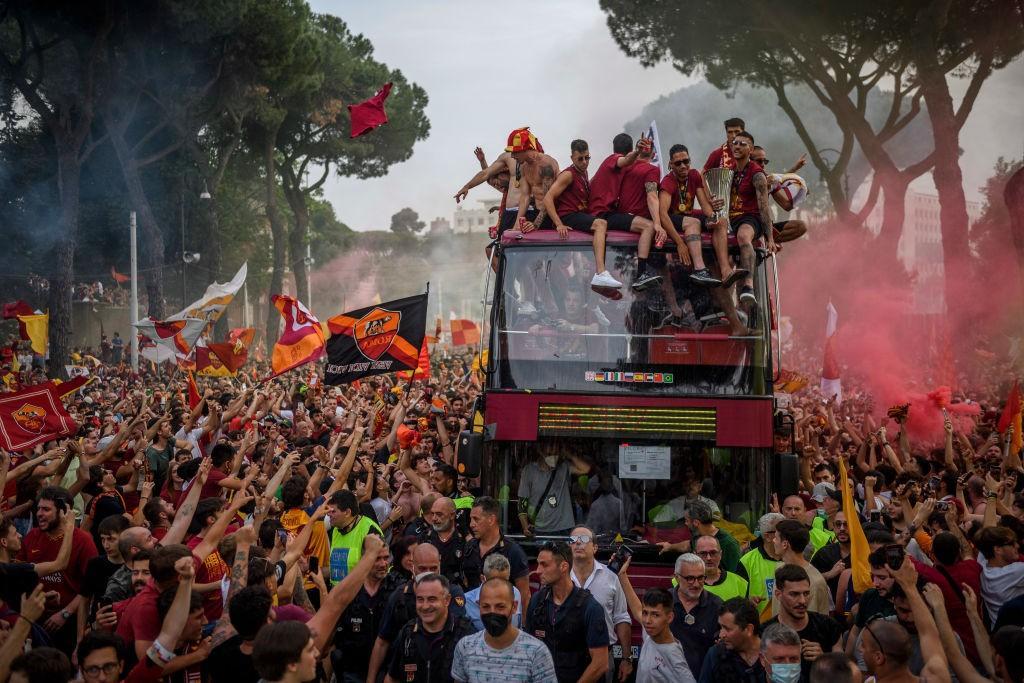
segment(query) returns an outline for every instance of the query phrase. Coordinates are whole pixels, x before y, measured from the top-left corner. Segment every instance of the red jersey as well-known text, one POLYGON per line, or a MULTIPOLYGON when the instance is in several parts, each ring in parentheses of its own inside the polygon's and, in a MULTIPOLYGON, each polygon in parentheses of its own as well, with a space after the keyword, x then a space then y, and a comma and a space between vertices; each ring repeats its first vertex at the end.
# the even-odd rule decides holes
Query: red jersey
POLYGON ((616 209, 615 204, 620 192, 620 188, 624 174, 624 169, 618 167, 617 160, 624 155, 618 154, 612 154, 602 162, 590 184, 589 202, 587 212, 592 215, 599 216, 616 209))
POLYGON ((660 190, 665 192, 672 196, 673 200, 669 208, 669 215, 703 216, 703 211, 696 207, 696 197, 698 189, 703 186, 703 180, 701 174, 698 170, 691 168, 682 187, 673 172, 669 172, 661 181, 660 190))
POLYGON ((591 189, 589 180, 586 174, 578 170, 576 166, 572 165, 562 173, 570 173, 572 177, 571 183, 558 197, 555 203, 556 211, 559 217, 576 212, 587 212, 591 189))
POLYGON ((200 499, 211 498, 221 498, 224 491, 224 488, 219 485, 219 482, 228 478, 228 475, 218 468, 212 468, 209 473, 206 481, 200 493, 200 499))
POLYGON ((652 183, 657 187, 660 176, 660 170, 658 166, 645 161, 638 161, 624 170, 618 201, 618 211, 645 218, 651 218, 647 202, 646 183, 652 183))
MULTIPOLYGON (((196 565, 196 571, 195 584, 218 582, 229 573, 229 569, 217 550, 215 550, 201 562, 194 558, 196 565)), ((219 619, 223 611, 222 592, 218 589, 203 594, 203 601, 204 611, 208 620, 212 623, 219 619)), ((202 541, 202 538, 197 536, 188 541, 187 546, 190 550, 194 550, 202 541)))
POLYGON ((982 570, 981 566, 975 559, 958 560, 953 566, 943 567, 949 579, 937 568, 927 566, 915 560, 914 564, 923 579, 938 586, 942 592, 946 604, 949 620, 955 631, 960 636, 966 655, 973 661, 979 661, 977 648, 964 602, 961 598, 962 588, 959 594, 952 586, 950 579, 959 587, 966 583, 976 594, 980 594, 981 586, 980 582, 982 570))
POLYGON ((136 641, 154 641, 159 634, 162 624, 158 614, 157 604, 160 592, 155 583, 151 579, 137 595, 127 601, 123 611, 119 614, 116 633, 129 643, 136 641))
MULTIPOLYGON (((59 610, 64 608, 81 592, 88 562, 99 555, 94 542, 89 532, 76 528, 73 533, 71 554, 67 569, 40 578, 45 590, 53 590, 59 593, 59 610)), ((34 528, 24 537, 18 559, 35 564, 56 560, 64 535, 53 538, 38 528, 34 528)))
POLYGON ((749 161, 743 169, 734 172, 730 197, 729 212, 730 218, 735 218, 745 214, 759 215, 757 196, 753 181, 755 174, 764 172, 762 167, 754 161, 749 161))
POLYGON ((725 143, 711 152, 702 170, 706 171, 712 168, 728 168, 733 169, 737 166, 733 157, 728 143, 725 143))

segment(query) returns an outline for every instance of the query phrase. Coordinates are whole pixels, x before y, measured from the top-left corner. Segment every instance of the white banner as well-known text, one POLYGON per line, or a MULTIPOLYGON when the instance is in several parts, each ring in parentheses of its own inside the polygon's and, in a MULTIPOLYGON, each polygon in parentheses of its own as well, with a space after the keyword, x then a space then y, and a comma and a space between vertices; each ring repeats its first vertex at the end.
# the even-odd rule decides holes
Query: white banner
POLYGON ((183 320, 190 318, 195 318, 213 322, 217 320, 244 284, 247 274, 247 262, 243 264, 231 281, 223 284, 215 282, 208 286, 204 295, 181 311, 167 318, 168 321, 183 320))

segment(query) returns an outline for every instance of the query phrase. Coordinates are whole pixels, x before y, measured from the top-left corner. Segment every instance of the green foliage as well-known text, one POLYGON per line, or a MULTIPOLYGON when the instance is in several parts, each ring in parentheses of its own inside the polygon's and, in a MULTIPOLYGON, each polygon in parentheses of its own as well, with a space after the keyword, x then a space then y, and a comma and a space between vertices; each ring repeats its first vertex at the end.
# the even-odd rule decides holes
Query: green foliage
POLYGON ((426 223, 419 219, 418 213, 409 207, 405 207, 394 214, 391 218, 390 230, 399 235, 406 236, 419 233, 424 229, 426 223))

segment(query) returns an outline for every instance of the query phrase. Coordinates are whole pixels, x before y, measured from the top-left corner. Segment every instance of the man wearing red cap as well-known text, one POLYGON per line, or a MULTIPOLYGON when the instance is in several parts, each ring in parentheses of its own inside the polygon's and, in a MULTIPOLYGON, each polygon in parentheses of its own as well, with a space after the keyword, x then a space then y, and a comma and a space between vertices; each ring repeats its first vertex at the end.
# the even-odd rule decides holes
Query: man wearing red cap
POLYGON ((543 148, 534 134, 530 132, 528 126, 511 131, 505 151, 511 154, 517 163, 522 182, 520 189, 518 214, 520 229, 525 233, 538 229, 554 229, 554 224, 544 205, 544 197, 554 182, 559 170, 557 160, 543 153, 543 148), (526 214, 531 198, 537 209, 536 216, 528 220, 526 214))

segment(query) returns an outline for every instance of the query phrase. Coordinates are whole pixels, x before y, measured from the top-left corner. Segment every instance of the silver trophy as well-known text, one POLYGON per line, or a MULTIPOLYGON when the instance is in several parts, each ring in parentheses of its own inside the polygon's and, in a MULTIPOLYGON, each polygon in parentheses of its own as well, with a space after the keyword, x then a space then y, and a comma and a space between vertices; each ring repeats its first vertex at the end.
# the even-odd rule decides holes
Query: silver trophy
MULTIPOLYGON (((715 197, 723 199, 725 203, 724 211, 728 211, 728 208, 731 196, 731 189, 734 173, 733 169, 723 168, 712 168, 704 172, 704 178, 710 194, 713 200, 715 197)), ((721 217, 721 210, 715 210, 714 215, 714 221, 717 222, 721 217)))

